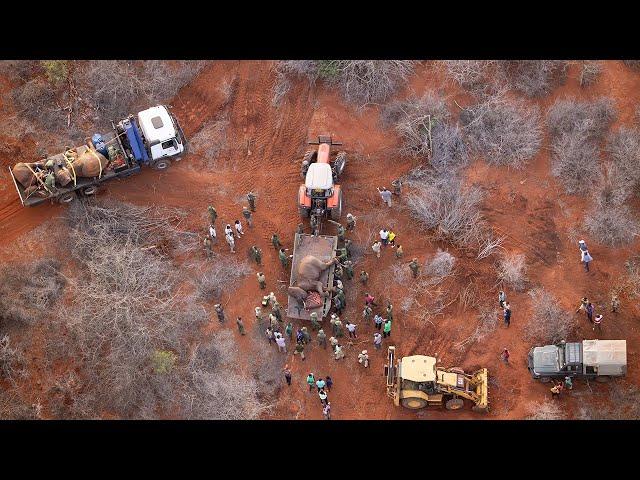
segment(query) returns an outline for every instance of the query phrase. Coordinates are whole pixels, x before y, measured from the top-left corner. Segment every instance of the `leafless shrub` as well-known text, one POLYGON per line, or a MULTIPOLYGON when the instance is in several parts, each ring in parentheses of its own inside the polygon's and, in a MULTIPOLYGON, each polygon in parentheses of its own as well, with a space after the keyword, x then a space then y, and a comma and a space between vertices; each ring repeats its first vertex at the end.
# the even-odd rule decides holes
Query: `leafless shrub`
MULTIPOLYGON (((263 339, 263 331, 259 337, 252 340, 253 352, 250 363, 250 369, 252 376, 256 383, 258 398, 267 403, 274 398, 282 384, 282 373, 284 366, 286 356, 281 353, 263 339)), ((288 348, 292 349, 294 345, 289 345, 288 348)))
POLYGON ((529 409, 529 413, 526 418, 528 420, 561 420, 566 418, 566 415, 558 403, 546 398, 544 401, 531 403, 529 409))
POLYGON ((552 140, 560 139, 563 134, 577 135, 579 132, 586 141, 599 141, 605 137, 611 124, 616 119, 616 111, 614 103, 610 98, 601 97, 593 101, 580 102, 573 99, 557 100, 549 110, 547 116, 547 123, 552 140))
POLYGON ((4 60, 0 62, 0 73, 6 76, 13 81, 18 81, 23 83, 28 81, 37 75, 43 70, 40 62, 36 60, 4 60))
POLYGON ((437 280, 440 281, 451 274, 454 268, 457 259, 451 254, 449 252, 438 249, 434 256, 429 260, 426 261, 423 268, 423 274, 432 277, 437 280))
POLYGON ((272 106, 275 107, 279 106, 282 100, 286 95, 289 91, 291 87, 291 81, 289 77, 281 71, 277 71, 276 74, 276 82, 275 82, 272 90, 273 94, 271 102, 272 106))
POLYGON ((549 60, 512 60, 497 62, 503 78, 509 86, 519 92, 531 97, 540 97, 548 94, 555 88, 566 80, 567 70, 569 62, 565 61, 549 60))
POLYGON ((317 61, 313 60, 288 60, 286 61, 279 61, 276 67, 277 72, 287 75, 303 76, 309 78, 310 81, 315 81, 318 76, 318 68, 317 61))
POLYGON ((627 272, 627 285, 629 286, 630 294, 636 297, 640 297, 640 255, 635 255, 628 259, 625 263, 625 268, 627 272))
POLYGON ((493 233, 488 232, 480 236, 478 249, 478 253, 475 259, 480 260, 486 258, 493 254, 497 249, 503 249, 502 245, 506 237, 503 236, 499 237, 494 237, 493 233))
POLYGON ((628 206, 624 205, 607 204, 596 199, 595 204, 585 216, 585 223, 587 230, 591 236, 601 243, 612 246, 618 246, 630 243, 634 240, 634 237, 640 234, 640 229, 637 219, 628 206))
POLYGON ((609 154, 616 169, 608 176, 612 184, 611 186, 623 196, 625 191, 629 195, 640 186, 640 129, 623 126, 616 131, 610 134, 607 143, 606 150, 609 154))
POLYGON ((210 168, 216 168, 216 163, 214 162, 227 147, 227 129, 230 121, 224 119, 219 119, 214 121, 208 122, 190 139, 189 147, 194 154, 205 160, 201 164, 210 168))
POLYGON ((537 106, 528 106, 523 102, 508 100, 501 93, 462 111, 460 118, 464 132, 474 150, 485 157, 490 164, 505 165, 515 168, 521 168, 539 151, 542 139, 542 131, 539 125, 539 110, 537 106))
POLYGON ((395 263, 391 265, 391 275, 396 283, 402 285, 406 285, 409 280, 409 269, 405 263, 395 263))
POLYGON ((524 290, 526 282, 526 270, 525 255, 512 252, 504 254, 498 262, 496 267, 497 271, 497 275, 499 280, 515 290, 520 291, 524 290))
POLYGON ((640 419, 640 389, 635 385, 616 381, 610 386, 608 398, 603 401, 597 402, 583 402, 580 407, 579 419, 586 420, 636 420, 640 419))
POLYGON ((19 114, 25 118, 32 122, 59 128, 64 125, 66 125, 67 115, 60 107, 55 105, 55 91, 47 81, 41 78, 34 78, 15 88, 12 94, 13 101, 19 114))
POLYGON ((13 384, 15 384, 16 378, 26 375, 25 364, 24 358, 21 352, 16 348, 11 348, 10 339, 8 335, 0 336, 0 379, 7 380, 13 384))
POLYGON ((5 265, 0 271, 0 325, 5 326, 11 323, 16 323, 24 325, 32 325, 48 314, 48 310, 62 294, 66 282, 60 271, 60 263, 53 259, 43 259, 28 265, 21 265, 20 267, 5 265))
POLYGON ((561 309, 557 300, 554 296, 542 288, 536 288, 528 292, 531 298, 532 314, 524 329, 525 335, 528 340, 540 342, 547 344, 557 343, 569 337, 575 327, 575 323, 572 316, 561 309))
POLYGON ((2 388, 0 391, 0 420, 34 420, 39 418, 35 409, 34 406, 22 400, 13 389, 6 389, 2 388))
POLYGON ((628 67, 633 70, 638 71, 640 71, 640 60, 623 60, 623 63, 628 67))
POLYGON ((202 264, 195 275, 198 294, 200 299, 207 301, 214 300, 219 301, 223 291, 231 287, 241 278, 253 272, 250 266, 245 262, 230 261, 225 257, 216 254, 213 258, 202 264))
POLYGON ((496 330, 499 324, 500 318, 500 312, 492 307, 485 306, 480 309, 477 317, 478 321, 478 324, 471 335, 462 341, 455 344, 456 348, 463 349, 467 346, 471 345, 476 342, 481 341, 496 330))
POLYGON ((435 238, 444 239, 460 246, 476 245, 481 233, 481 216, 479 207, 482 197, 481 191, 476 187, 465 188, 462 180, 453 176, 442 176, 440 177, 426 177, 422 182, 417 183, 413 191, 408 195, 406 201, 411 213, 425 230, 431 231, 435 238))
POLYGON ((473 92, 483 89, 490 80, 488 76, 497 63, 496 61, 486 60, 451 60, 444 62, 448 75, 457 83, 466 90, 473 92))
POLYGON ((585 87, 591 85, 595 83, 602 72, 602 64, 597 61, 583 61, 579 79, 580 87, 585 87))

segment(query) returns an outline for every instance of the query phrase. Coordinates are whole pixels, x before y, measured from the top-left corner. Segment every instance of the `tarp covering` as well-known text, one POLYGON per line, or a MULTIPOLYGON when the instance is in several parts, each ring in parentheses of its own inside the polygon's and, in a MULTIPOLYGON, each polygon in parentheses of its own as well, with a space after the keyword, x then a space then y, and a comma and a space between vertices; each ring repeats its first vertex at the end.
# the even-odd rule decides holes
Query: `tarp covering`
POLYGON ((605 365, 620 366, 624 366, 627 364, 626 345, 626 340, 596 340, 584 340, 583 345, 583 357, 585 365, 601 366, 605 365))

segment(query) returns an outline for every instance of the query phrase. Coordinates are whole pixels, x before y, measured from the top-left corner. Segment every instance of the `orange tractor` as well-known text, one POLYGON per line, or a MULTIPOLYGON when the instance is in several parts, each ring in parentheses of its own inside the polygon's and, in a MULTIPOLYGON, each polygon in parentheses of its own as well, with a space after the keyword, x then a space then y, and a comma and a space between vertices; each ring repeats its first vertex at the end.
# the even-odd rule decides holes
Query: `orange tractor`
POLYGON ((298 207, 301 217, 310 218, 312 227, 319 226, 322 218, 329 217, 333 220, 338 220, 342 212, 343 197, 340 185, 336 183, 343 171, 346 163, 346 152, 342 151, 338 152, 332 162, 331 146, 342 145, 338 142, 333 142, 331 136, 319 136, 317 141, 307 142, 311 145, 318 145, 317 151, 309 151, 304 154, 301 173, 306 182, 299 187, 298 198, 298 207))

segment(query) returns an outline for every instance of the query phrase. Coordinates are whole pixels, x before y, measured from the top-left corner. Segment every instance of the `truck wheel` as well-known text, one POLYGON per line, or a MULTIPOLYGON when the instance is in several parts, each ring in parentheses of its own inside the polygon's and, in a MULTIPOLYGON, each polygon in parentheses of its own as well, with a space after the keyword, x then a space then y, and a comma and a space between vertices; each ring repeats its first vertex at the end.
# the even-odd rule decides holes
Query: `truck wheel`
POLYGON ((335 221, 339 220, 341 216, 342 210, 343 197, 342 196, 342 190, 340 190, 338 196, 339 196, 338 201, 338 205, 334 208, 331 211, 331 219, 335 221))
POLYGON ((67 192, 63 194, 58 197, 58 202, 61 204, 69 204, 73 202, 77 197, 76 193, 77 192, 73 191, 71 192, 67 192))
POLYGON ((152 166, 153 169, 158 170, 165 170, 169 168, 171 164, 171 161, 167 159, 160 159, 155 162, 152 166))
POLYGON ((612 377, 604 375, 602 376, 597 376, 595 377, 595 381, 599 383, 606 383, 610 382, 611 378, 612 377))
POLYGON ((458 398, 454 398, 456 399, 451 399, 446 402, 445 407, 448 410, 457 410, 462 408, 464 404, 463 400, 458 398))
POLYGON ((342 151, 340 152, 339 152, 334 162, 334 169, 336 180, 338 179, 343 172, 344 169, 346 164, 346 152, 342 151))
POLYGON ((96 194, 98 189, 97 186, 93 185, 84 188, 82 192, 84 196, 89 196, 94 195, 96 194))
POLYGON ((541 383, 547 383, 551 382, 551 377, 540 377, 540 379, 539 379, 541 383))
POLYGON ((403 398, 401 401, 402 406, 409 409, 419 409, 423 408, 427 406, 427 401, 421 398, 413 397, 409 397, 407 398, 403 398))
POLYGON ((317 158, 317 151, 312 150, 308 150, 310 151, 305 152, 302 162, 306 161, 310 164, 315 162, 317 158))
POLYGON ((488 411, 488 407, 482 407, 475 405, 472 407, 472 411, 480 413, 485 413, 488 411))

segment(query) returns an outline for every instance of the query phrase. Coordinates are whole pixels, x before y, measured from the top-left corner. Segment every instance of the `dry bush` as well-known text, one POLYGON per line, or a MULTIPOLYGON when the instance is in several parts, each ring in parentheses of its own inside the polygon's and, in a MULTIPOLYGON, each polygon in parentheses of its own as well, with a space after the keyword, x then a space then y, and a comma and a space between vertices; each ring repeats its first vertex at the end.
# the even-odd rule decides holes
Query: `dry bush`
POLYGON ((521 168, 533 157, 538 153, 542 139, 542 130, 539 125, 540 116, 538 106, 528 106, 523 102, 507 99, 500 93, 476 105, 469 107, 462 112, 460 118, 464 132, 471 147, 491 164, 498 165, 504 165, 515 168, 521 168))
POLYGON ((279 73, 301 76, 306 76, 311 82, 319 78, 340 89, 345 99, 361 106, 371 103, 381 102, 387 99, 402 85, 407 81, 408 77, 413 71, 416 62, 395 60, 386 61, 380 60, 337 60, 303 61, 281 61, 276 68, 279 73))
POLYGON ((566 81, 567 69, 569 62, 565 61, 551 60, 512 60, 498 62, 499 70, 504 81, 513 89, 530 97, 539 97, 549 94, 553 89, 562 84, 566 81))
POLYGON ((481 235, 478 244, 478 253, 476 257, 477 261, 488 257, 499 249, 505 249, 502 246, 506 238, 503 236, 499 237, 495 237, 491 231, 488 231, 481 235))
POLYGON ((5 327, 15 323, 23 325, 32 325, 42 318, 48 316, 50 309, 63 293, 66 282, 60 271, 60 263, 53 259, 41 259, 29 265, 22 265, 18 268, 7 265, 0 269, 0 326, 5 327))
POLYGON ((633 70, 638 71, 640 71, 640 60, 623 60, 623 63, 628 67, 633 70))
POLYGON ((478 323, 472 334, 462 341, 455 344, 455 348, 462 349, 476 342, 481 341, 495 331, 499 325, 501 316, 499 310, 485 305, 486 306, 481 307, 477 316, 478 323))
POLYGON ((206 301, 220 301, 223 291, 231 287, 235 284, 242 278, 254 272, 246 262, 233 261, 220 255, 214 255, 213 257, 199 266, 198 271, 191 278, 195 277, 195 282, 199 298, 206 301))
POLYGON ((284 73, 280 71, 276 71, 276 81, 272 89, 273 97, 272 95, 271 105, 275 107, 279 106, 282 100, 287 94, 291 87, 292 83, 289 77, 284 73))
POLYGON ((215 161, 223 151, 227 149, 228 144, 227 129, 229 125, 229 121, 225 119, 220 119, 208 122, 195 134, 190 138, 189 145, 190 151, 204 160, 200 165, 210 168, 215 168, 217 165, 215 161))
POLYGON ((529 409, 529 413, 526 418, 528 420, 561 420, 566 418, 566 414, 558 403, 546 398, 544 401, 531 403, 529 409))
POLYGON ((622 205, 609 204, 596 200, 593 207, 586 213, 584 221, 588 232, 595 239, 599 242, 611 246, 619 246, 627 244, 634 241, 635 237, 640 234, 640 226, 636 217, 628 206, 622 205))
POLYGON ((394 280, 397 283, 401 285, 406 285, 409 280, 410 271, 408 267, 405 263, 395 263, 391 265, 390 270, 391 270, 390 275, 394 280))
MULTIPOLYGON (((249 366, 251 374, 257 385, 257 392, 258 398, 266 404, 275 397, 281 386, 283 381, 282 374, 286 358, 284 354, 280 353, 277 349, 265 341, 264 336, 264 332, 259 331, 257 337, 259 337, 252 340, 252 355, 249 366)), ((293 345, 286 345, 289 350, 293 349, 293 345)))
POLYGON ((139 61, 109 60, 96 60, 85 63, 77 74, 78 88, 81 95, 95 112, 99 122, 118 119, 130 113, 136 108, 166 101, 174 97, 181 88, 192 80, 207 64, 202 61, 161 61, 157 60, 139 61))
POLYGON ((591 184, 600 181, 602 173, 598 164, 598 144, 605 136, 616 115, 612 100, 605 98, 600 98, 591 102, 578 102, 574 100, 558 100, 548 112, 547 121, 551 137, 551 148, 552 152, 551 167, 552 174, 558 178, 567 192, 581 194, 587 192, 591 184))
POLYGON ((25 363, 24 355, 16 348, 11 348, 10 339, 8 335, 0 336, 0 379, 7 380, 14 385, 17 378, 26 376, 25 363))
POLYGON ((608 398, 604 401, 596 402, 583 402, 580 407, 579 419, 586 420, 636 420, 640 419, 640 389, 635 384, 627 384, 617 381, 610 385, 608 398))
POLYGON ((434 238, 446 240, 458 246, 466 246, 477 245, 482 229, 480 207, 482 196, 480 189, 476 187, 465 188, 462 180, 453 176, 445 176, 435 177, 413 172, 413 178, 423 176, 421 181, 410 181, 414 186, 413 191, 407 195, 406 201, 412 215, 425 230, 431 231, 434 238))
POLYGON ((44 126, 59 128, 66 126, 67 120, 67 113, 57 106, 55 100, 56 95, 55 91, 47 81, 41 78, 34 78, 15 88, 12 93, 12 98, 18 114, 29 121, 44 126))
POLYGON ((621 193, 626 192, 630 196, 640 185, 640 129, 623 126, 616 131, 611 133, 608 139, 606 149, 615 167, 615 171, 610 176, 612 183, 612 187, 621 193))
POLYGON ((526 260, 525 255, 511 252, 503 255, 497 263, 496 267, 498 280, 517 291, 523 291, 525 287, 527 279, 526 276, 526 260))
POLYGON ((473 92, 477 92, 483 90, 490 81, 490 74, 492 70, 498 62, 490 60, 452 60, 448 61, 444 61, 444 65, 449 76, 462 87, 467 90, 473 92))
POLYGON ((602 64, 597 61, 583 61, 579 81, 581 87, 585 87, 591 85, 595 83, 602 72, 602 64))
POLYGON ((440 281, 442 279, 452 274, 456 262, 456 258, 451 254, 449 252, 438 249, 434 256, 429 260, 425 261, 423 268, 423 274, 434 278, 440 281))
POLYGON ((31 405, 25 402, 18 396, 14 390, 8 390, 0 387, 0 420, 35 420, 39 418, 39 412, 35 405, 31 405))
POLYGON ((0 74, 8 77, 11 81, 23 83, 28 81, 42 72, 42 64, 36 60, 2 60, 0 63, 0 74))
POLYGON ((572 315, 562 310, 557 299, 543 288, 536 288, 528 292, 531 299, 532 313, 524 329, 525 335, 528 340, 539 342, 543 344, 554 344, 567 339, 571 334, 575 327, 575 322, 572 315))

